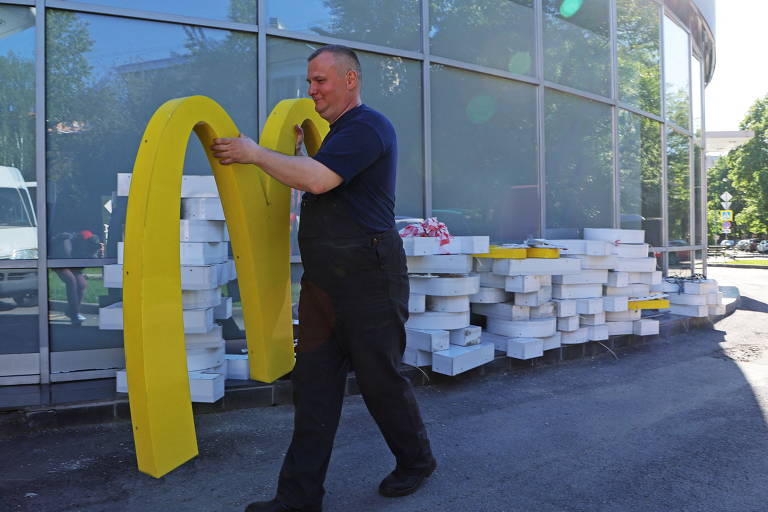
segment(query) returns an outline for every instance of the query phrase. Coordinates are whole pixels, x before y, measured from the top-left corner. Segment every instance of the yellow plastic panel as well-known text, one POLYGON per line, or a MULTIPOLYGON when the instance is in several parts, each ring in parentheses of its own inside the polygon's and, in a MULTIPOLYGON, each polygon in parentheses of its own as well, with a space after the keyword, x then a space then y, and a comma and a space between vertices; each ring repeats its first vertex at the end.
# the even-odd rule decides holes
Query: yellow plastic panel
MULTIPOLYGON (((226 112, 213 100, 200 96, 169 100, 155 112, 146 129, 136 159, 127 209, 124 264, 124 338, 131 413, 139 470, 159 478, 198 454, 187 375, 182 315, 179 252, 179 220, 181 181, 185 151, 190 132, 194 130, 208 154, 226 216, 239 278, 252 378, 270 382, 290 371, 294 362, 290 302, 289 233, 289 208, 290 190, 251 165, 222 166, 211 156, 209 148, 214 137, 236 137, 239 131, 226 112)), ((315 113, 312 100, 283 101, 276 109, 280 114, 270 116, 262 140, 273 141, 271 148, 292 155, 294 147, 293 123, 306 125, 308 151, 315 152, 328 125, 315 113)))
POLYGON ((655 300, 632 301, 628 301, 628 309, 666 309, 670 307, 669 301, 665 299, 653 299, 655 300))
POLYGON ((527 248, 519 248, 491 245, 489 248, 489 253, 477 254, 473 254, 472 257, 498 259, 525 259, 527 256, 527 248))
POLYGON ((526 248, 527 257, 529 258, 552 259, 556 259, 560 257, 560 249, 556 248, 526 248))

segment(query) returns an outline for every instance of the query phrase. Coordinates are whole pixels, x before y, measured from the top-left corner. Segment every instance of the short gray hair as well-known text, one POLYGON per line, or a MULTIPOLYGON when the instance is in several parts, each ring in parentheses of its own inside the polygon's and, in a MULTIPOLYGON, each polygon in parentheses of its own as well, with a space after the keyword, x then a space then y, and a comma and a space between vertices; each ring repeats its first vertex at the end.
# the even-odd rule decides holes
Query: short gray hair
POLYGON ((314 51, 308 58, 307 61, 311 61, 323 53, 330 53, 340 62, 342 59, 347 68, 342 71, 345 72, 351 70, 357 72, 358 80, 362 80, 362 73, 359 60, 354 50, 344 45, 333 44, 323 46, 314 51))

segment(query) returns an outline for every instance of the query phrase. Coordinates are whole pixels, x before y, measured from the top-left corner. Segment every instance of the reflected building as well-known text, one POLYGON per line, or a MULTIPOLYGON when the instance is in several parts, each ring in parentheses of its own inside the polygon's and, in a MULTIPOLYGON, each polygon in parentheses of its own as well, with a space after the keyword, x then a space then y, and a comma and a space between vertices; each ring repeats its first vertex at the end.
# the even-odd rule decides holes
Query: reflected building
MULTIPOLYGON (((61 1, 39 10, 40 1, 0 2, 0 330, 0 385, 31 384, 110 377, 122 359, 121 333, 98 331, 97 309, 120 299, 104 285, 103 265, 114 263, 123 231, 126 198, 117 193, 117 174, 130 172, 144 128, 154 110, 169 98, 201 94, 220 102, 243 133, 256 136, 278 100, 305 96, 306 57, 322 44, 341 43, 357 49, 362 64, 364 101, 389 116, 399 135, 396 215, 406 218, 436 216, 456 235, 487 234, 498 244, 534 237, 579 238, 586 227, 643 228, 664 272, 688 273, 705 268, 706 241, 703 89, 714 73, 714 0, 410 0, 371 3, 365 0, 61 1)), ((194 141, 186 154, 185 174, 210 174, 204 151, 194 141)), ((292 211, 293 227, 299 221, 297 207, 292 211)))

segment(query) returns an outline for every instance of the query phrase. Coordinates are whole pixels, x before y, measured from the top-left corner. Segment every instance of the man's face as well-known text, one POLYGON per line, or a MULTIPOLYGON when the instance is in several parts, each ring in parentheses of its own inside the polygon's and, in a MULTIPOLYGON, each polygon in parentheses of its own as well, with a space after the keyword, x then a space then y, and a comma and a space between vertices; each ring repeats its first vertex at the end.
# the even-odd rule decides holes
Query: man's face
POLYGON ((323 52, 308 63, 307 79, 308 85, 308 94, 315 103, 315 109, 322 118, 332 123, 343 113, 354 98, 354 89, 355 85, 349 76, 351 73, 344 74, 344 70, 339 69, 335 56, 328 52, 323 52))

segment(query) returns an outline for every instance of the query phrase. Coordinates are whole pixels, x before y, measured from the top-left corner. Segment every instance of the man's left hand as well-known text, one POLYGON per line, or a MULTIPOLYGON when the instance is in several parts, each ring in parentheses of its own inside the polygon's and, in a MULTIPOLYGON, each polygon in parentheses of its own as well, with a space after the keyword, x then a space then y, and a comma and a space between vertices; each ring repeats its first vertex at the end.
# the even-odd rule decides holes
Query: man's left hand
POLYGON ((228 165, 234 163, 242 163, 244 164, 257 163, 258 159, 258 153, 262 148, 257 143, 247 136, 240 134, 239 138, 215 138, 210 148, 213 152, 214 158, 218 159, 222 165, 228 165))

